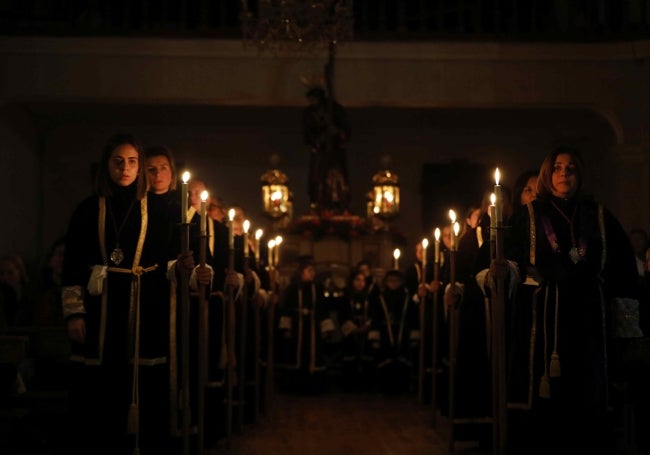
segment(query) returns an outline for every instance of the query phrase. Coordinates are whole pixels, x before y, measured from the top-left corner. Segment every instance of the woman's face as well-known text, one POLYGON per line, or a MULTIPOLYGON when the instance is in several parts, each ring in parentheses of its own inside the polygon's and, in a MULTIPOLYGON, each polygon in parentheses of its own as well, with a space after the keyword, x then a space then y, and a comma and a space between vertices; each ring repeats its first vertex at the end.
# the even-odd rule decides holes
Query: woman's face
POLYGON ((309 265, 302 270, 301 275, 301 280, 304 282, 311 282, 314 280, 315 276, 315 269, 313 266, 309 265))
POLYGON ((10 286, 15 289, 17 289, 20 287, 21 279, 21 275, 19 270, 11 261, 7 260, 0 261, 0 282, 10 286))
POLYGON ((131 144, 123 144, 114 149, 110 156, 108 166, 111 180, 117 185, 125 187, 131 185, 138 178, 139 160, 139 156, 137 151, 131 144))
POLYGON ((537 177, 538 176, 534 176, 529 178, 527 182, 520 195, 520 201, 521 205, 525 205, 530 202, 536 199, 537 177))
POLYGON ((480 216, 480 209, 475 209, 475 210, 471 212, 470 216, 468 217, 466 221, 467 225, 471 228, 476 228, 478 225, 479 220, 480 216))
POLYGON ((172 176, 171 165, 168 158, 163 155, 158 156, 154 156, 147 159, 147 164, 146 168, 148 181, 152 192, 156 194, 163 194, 169 191, 172 180, 172 176))
POLYGON ((354 277, 353 281, 353 285, 354 291, 359 292, 363 291, 365 287, 366 283, 364 274, 362 273, 357 273, 354 277))
POLYGON ((569 154, 563 154, 565 153, 557 155, 554 165, 552 176, 552 194, 557 197, 565 199, 572 197, 576 193, 577 189, 578 181, 576 173, 576 167, 569 154))

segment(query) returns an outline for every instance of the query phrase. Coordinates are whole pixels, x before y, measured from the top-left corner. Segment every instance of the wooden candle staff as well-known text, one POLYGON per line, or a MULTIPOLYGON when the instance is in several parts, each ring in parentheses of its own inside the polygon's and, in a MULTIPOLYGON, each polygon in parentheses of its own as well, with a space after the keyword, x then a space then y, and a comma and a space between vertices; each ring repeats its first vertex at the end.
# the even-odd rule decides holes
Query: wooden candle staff
MULTIPOLYGON (((198 389, 197 393, 198 409, 198 453, 202 455, 204 451, 205 429, 205 390, 208 380, 207 366, 208 362, 208 294, 205 284, 199 282, 198 329, 198 341, 199 345, 198 362, 198 389)), ((203 191, 201 195, 200 226, 199 262, 201 267, 206 267, 207 239, 207 226, 206 203, 208 196, 208 191, 203 191)))
MULTIPOLYGON (((432 424, 435 428, 437 424, 437 364, 438 360, 437 353, 438 320, 439 290, 435 287, 432 298, 432 319, 431 342, 431 396, 432 418, 432 424)), ((440 279, 439 275, 440 269, 440 229, 436 228, 434 232, 434 259, 433 280, 437 287, 440 283, 440 279)))
POLYGON ((240 331, 238 364, 239 368, 238 388, 239 396, 238 428, 240 432, 243 430, 244 418, 245 389, 247 380, 246 375, 246 351, 247 347, 248 301, 248 295, 246 282, 246 278, 250 273, 248 261, 249 257, 248 234, 250 223, 247 219, 243 221, 243 237, 244 243, 243 247, 244 259, 244 286, 241 293, 240 310, 240 331))
MULTIPOLYGON (((419 348, 418 371, 418 399, 422 404, 424 401, 424 380, 425 372, 424 357, 426 334, 427 333, 425 322, 427 295, 421 298, 419 305, 419 317, 420 339, 419 348)), ((426 253, 429 239, 425 238, 421 242, 421 255, 422 253, 420 285, 426 288, 427 283, 426 278, 426 253)))
MULTIPOLYGON (((450 452, 454 451, 455 438, 456 436, 455 430, 456 424, 455 420, 456 402, 456 397, 457 353, 459 332, 458 331, 458 305, 455 301, 452 306, 448 308, 449 332, 450 341, 449 354, 449 407, 450 435, 449 448, 450 452)), ((459 226, 456 220, 455 212, 450 210, 450 216, 452 223, 450 258, 450 291, 455 300, 456 294, 455 290, 456 284, 456 267, 455 263, 456 259, 457 241, 459 226)))
MULTIPOLYGON (((236 321, 234 297, 235 296, 233 286, 227 285, 227 305, 226 310, 227 322, 226 326, 227 336, 227 347, 228 357, 226 369, 226 444, 229 450, 231 446, 233 417, 233 390, 235 378, 234 369, 235 355, 234 351, 235 347, 235 327, 236 321)), ((235 210, 231 208, 229 211, 229 239, 228 262, 228 274, 230 275, 235 272, 234 261, 234 240, 233 223, 235 214, 235 210)))
MULTIPOLYGON (((493 417, 493 454, 506 454, 507 428, 506 373, 505 358, 505 297, 504 280, 503 276, 497 276, 492 294, 492 306, 491 310, 492 324, 492 339, 491 343, 492 349, 492 395, 493 417)), ((503 203, 499 181, 500 175, 497 167, 495 174, 495 191, 494 212, 496 220, 494 242, 494 259, 504 261, 504 229, 502 217, 503 209, 503 203)))
MULTIPOLYGON (((191 414, 190 405, 190 367, 189 363, 190 349, 189 343, 190 321, 189 276, 184 272, 180 275, 181 291, 181 377, 182 441, 182 449, 183 455, 189 455, 190 451, 191 414)), ((187 202, 188 198, 187 183, 190 178, 189 172, 185 172, 182 179, 183 183, 181 189, 182 202, 181 215, 181 251, 186 254, 189 252, 189 230, 190 224, 187 218, 188 206, 187 202)))

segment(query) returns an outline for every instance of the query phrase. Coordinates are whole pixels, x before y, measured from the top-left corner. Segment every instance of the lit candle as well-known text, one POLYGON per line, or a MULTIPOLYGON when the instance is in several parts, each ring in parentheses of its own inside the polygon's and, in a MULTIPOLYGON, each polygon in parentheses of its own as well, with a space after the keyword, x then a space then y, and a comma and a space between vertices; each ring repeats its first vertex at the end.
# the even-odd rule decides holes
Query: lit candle
POLYGON ((283 241, 283 240, 282 236, 278 235, 275 239, 275 257, 274 264, 276 267, 279 263, 280 259, 280 245, 283 241))
POLYGON ((426 252, 428 245, 428 240, 427 238, 423 238, 421 242, 422 248, 422 271, 424 276, 424 272, 426 265, 426 252))
POLYGON ((428 245, 428 240, 427 238, 423 238, 421 242, 422 248, 422 275, 421 279, 422 283, 426 283, 426 252, 428 245))
POLYGON ((452 237, 454 240, 454 248, 457 252, 458 248, 458 237, 460 229, 460 225, 458 222, 454 222, 453 227, 453 233, 452 237))
POLYGON ((394 262, 394 269, 397 270, 399 269, 398 261, 401 254, 401 252, 399 248, 395 248, 393 252, 394 262))
POLYGON ((267 245, 268 247, 268 264, 269 268, 273 269, 273 249, 275 246, 275 239, 269 240, 269 241, 267 245))
POLYGON ((495 171, 495 181, 494 192, 495 196, 496 218, 497 226, 500 226, 502 222, 502 217, 503 205, 501 187, 499 183, 500 179, 500 174, 498 166, 495 171))
POLYGON ((190 178, 190 174, 187 170, 182 174, 181 197, 181 223, 187 223, 188 201, 188 182, 190 178))
POLYGON ((244 220, 243 224, 244 238, 244 257, 248 259, 249 253, 249 247, 248 240, 249 236, 248 234, 250 226, 250 224, 249 220, 244 220))
POLYGON ((260 254, 260 240, 263 234, 263 230, 261 229, 257 229, 255 233, 255 259, 259 264, 260 254))
POLYGON ((234 234, 233 223, 235 215, 235 209, 231 208, 228 213, 229 217, 229 247, 230 249, 234 249, 234 234))
POLYGON ((451 228, 452 230, 450 250, 455 250, 455 237, 453 233, 454 231, 454 225, 456 222, 456 215, 454 211, 455 210, 450 209, 449 212, 449 217, 451 221, 451 228))
POLYGON ((209 196, 208 192, 204 190, 201 194, 200 217, 200 234, 204 237, 207 233, 207 221, 206 202, 209 196))
POLYGON ((490 225, 490 240, 496 240, 497 230, 497 219, 495 201, 496 203, 496 196, 493 192, 490 196, 490 200, 491 204, 489 207, 490 225))
POLYGON ((435 263, 439 263, 440 249, 440 240, 441 232, 439 228, 435 228, 434 233, 435 242, 434 243, 434 261, 435 263))

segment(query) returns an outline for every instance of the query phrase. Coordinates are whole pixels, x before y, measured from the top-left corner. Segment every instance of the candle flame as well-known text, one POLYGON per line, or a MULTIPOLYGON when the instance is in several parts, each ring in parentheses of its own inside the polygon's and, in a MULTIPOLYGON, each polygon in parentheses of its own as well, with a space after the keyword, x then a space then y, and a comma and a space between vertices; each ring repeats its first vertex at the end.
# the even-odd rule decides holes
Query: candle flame
POLYGON ((271 249, 275 247, 276 243, 274 239, 270 240, 269 240, 268 244, 268 248, 271 249))
POLYGON ((228 213, 230 222, 231 221, 233 221, 235 216, 235 210, 234 208, 230 208, 228 213))
POLYGON ((493 192, 490 196, 490 199, 491 205, 495 205, 496 201, 496 196, 493 192))
POLYGON ((456 221, 456 215, 453 209, 450 209, 449 212, 449 218, 451 219, 452 223, 455 223, 456 221))
POLYGON ((207 190, 204 190, 201 194, 201 200, 204 202, 208 200, 209 194, 207 190))
POLYGON ((187 184, 190 179, 190 173, 187 171, 185 171, 182 175, 182 179, 183 183, 187 184))
POLYGON ((500 173, 498 167, 497 167, 495 171, 495 179, 496 185, 499 185, 500 177, 500 173))
POLYGON ((423 249, 426 249, 428 246, 428 240, 427 238, 423 238, 422 243, 421 241, 423 249))
POLYGON ((435 228, 434 232, 434 236, 437 242, 438 241, 439 241, 441 233, 440 229, 439 228, 435 228))
POLYGON ((263 233, 263 230, 261 229, 257 229, 255 233, 255 239, 258 240, 262 237, 263 233))
POLYGON ((282 236, 279 235, 275 237, 275 246, 279 246, 283 241, 283 240, 282 236))
POLYGON ((373 209, 373 213, 377 214, 381 211, 380 210, 378 206, 374 206, 373 209))
POLYGON ((393 254, 394 259, 399 259, 401 252, 399 248, 395 248, 397 249, 394 249, 393 254))
POLYGON ((453 228, 455 237, 456 236, 458 236, 460 230, 460 226, 458 222, 454 222, 453 228))
POLYGON ((388 191, 385 191, 384 194, 384 199, 388 202, 392 202, 393 200, 393 196, 392 192, 388 191))
POLYGON ((250 227, 250 223, 249 220, 245 219, 243 223, 243 229, 245 233, 248 233, 250 227))

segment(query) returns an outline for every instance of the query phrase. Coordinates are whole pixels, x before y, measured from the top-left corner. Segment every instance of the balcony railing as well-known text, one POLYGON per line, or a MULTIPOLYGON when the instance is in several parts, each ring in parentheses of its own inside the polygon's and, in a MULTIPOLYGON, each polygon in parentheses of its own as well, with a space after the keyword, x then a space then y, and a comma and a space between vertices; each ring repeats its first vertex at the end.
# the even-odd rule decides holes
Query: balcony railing
MULTIPOLYGON (((425 41, 447 40, 546 41, 613 41, 650 38, 650 6, 648 0, 589 0, 585 1, 561 0, 354 0, 354 37, 355 41, 400 40, 425 41)), ((174 38, 241 38, 240 15, 243 1, 253 5, 256 0, 0 0, 0 35, 101 36, 150 36, 174 38)))

